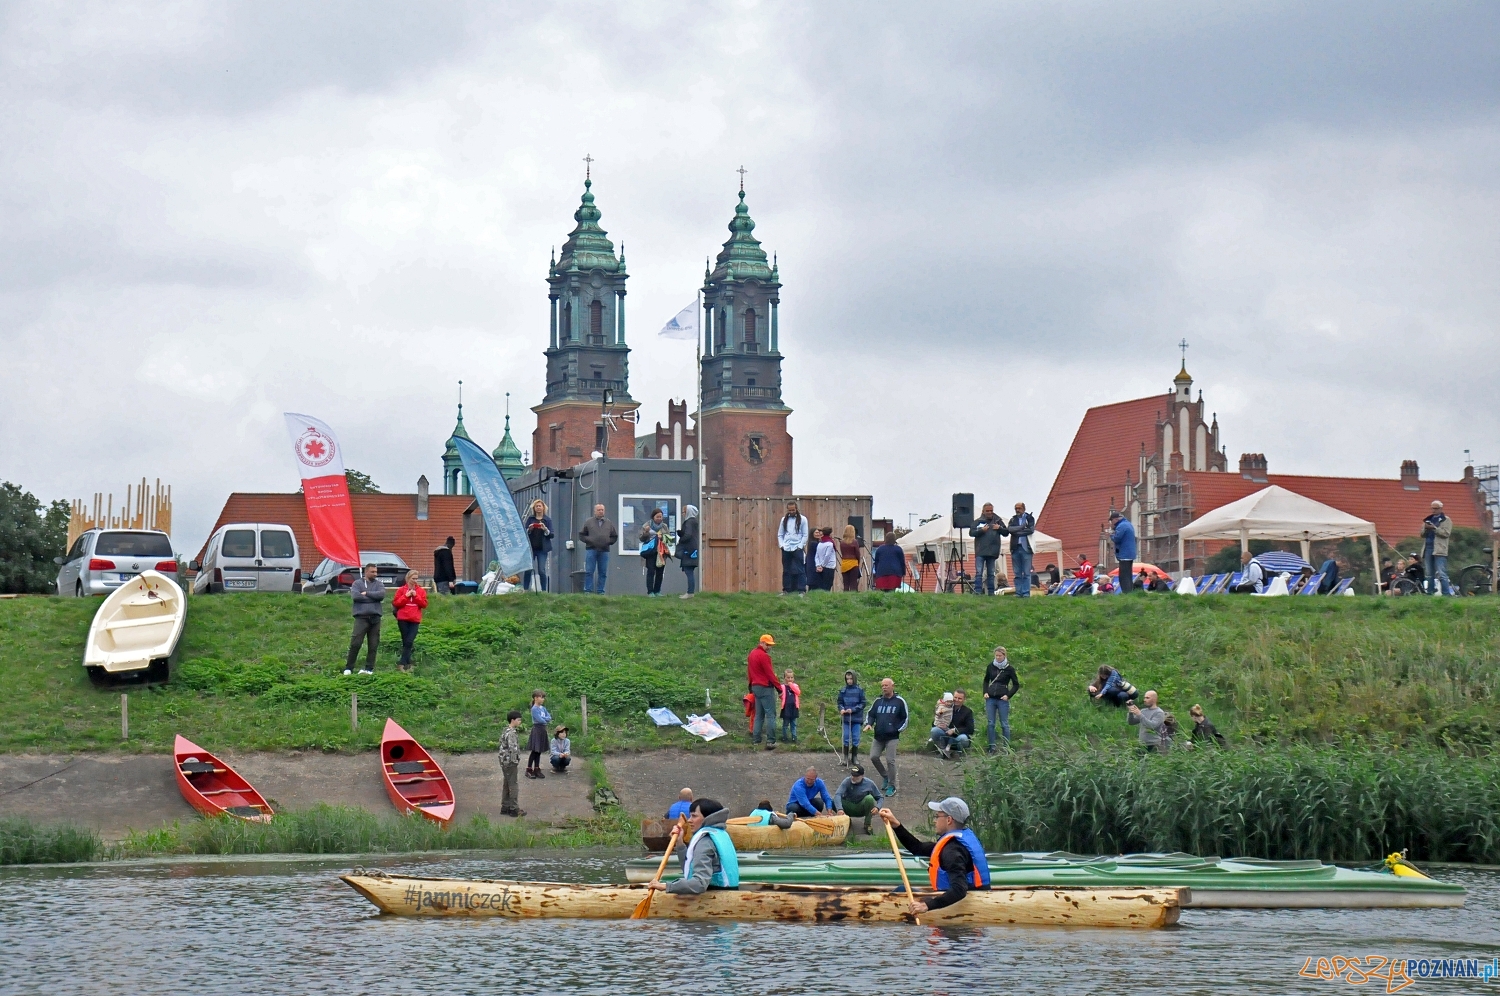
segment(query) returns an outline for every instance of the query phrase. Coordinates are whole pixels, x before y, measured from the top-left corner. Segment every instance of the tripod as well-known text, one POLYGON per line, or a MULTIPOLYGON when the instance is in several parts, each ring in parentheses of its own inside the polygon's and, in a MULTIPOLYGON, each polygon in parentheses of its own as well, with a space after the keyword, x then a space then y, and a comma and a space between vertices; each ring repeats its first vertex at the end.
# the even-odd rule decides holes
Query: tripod
POLYGON ((965 572, 966 557, 962 532, 960 532, 958 551, 959 555, 956 560, 950 556, 948 563, 950 570, 957 563, 956 575, 950 572, 947 583, 948 592, 964 593, 966 585, 969 592, 973 592, 973 578, 965 572))

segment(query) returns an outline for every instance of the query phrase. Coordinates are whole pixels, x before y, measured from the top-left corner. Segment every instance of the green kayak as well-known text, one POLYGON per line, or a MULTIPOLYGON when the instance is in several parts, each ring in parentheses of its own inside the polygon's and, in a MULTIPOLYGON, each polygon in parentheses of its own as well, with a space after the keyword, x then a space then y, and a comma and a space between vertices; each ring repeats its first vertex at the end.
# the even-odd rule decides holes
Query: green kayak
MULTIPOLYGON (((992 887, 1185 887, 1191 889, 1190 908, 1338 908, 1455 907, 1464 905, 1465 889, 1429 878, 1394 857, 1378 870, 1355 870, 1313 860, 1275 861, 1251 858, 1207 858, 1181 853, 1090 857, 1061 852, 989 853, 992 887)), ((884 885, 900 888, 901 880, 893 856, 873 852, 836 855, 779 851, 746 852, 739 855, 741 884, 884 885)), ((627 861, 627 879, 633 883, 651 881, 661 858, 642 858, 627 861)), ((928 876, 926 859, 906 856, 908 877, 925 882, 928 876)), ((679 859, 672 857, 662 878, 669 881, 680 875, 679 859)))

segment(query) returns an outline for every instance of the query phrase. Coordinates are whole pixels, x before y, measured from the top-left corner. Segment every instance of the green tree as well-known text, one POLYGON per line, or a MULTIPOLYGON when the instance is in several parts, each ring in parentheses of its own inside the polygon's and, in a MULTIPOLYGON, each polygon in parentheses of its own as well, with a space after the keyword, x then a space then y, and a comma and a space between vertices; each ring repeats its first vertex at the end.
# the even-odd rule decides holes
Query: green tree
POLYGON ((346 469, 345 474, 349 493, 354 494, 377 494, 381 493, 379 488, 368 475, 354 469, 346 469))
POLYGON ((70 507, 68 502, 57 500, 45 508, 34 495, 9 482, 0 482, 0 594, 43 593, 55 591, 56 566, 52 559, 65 553, 70 507))

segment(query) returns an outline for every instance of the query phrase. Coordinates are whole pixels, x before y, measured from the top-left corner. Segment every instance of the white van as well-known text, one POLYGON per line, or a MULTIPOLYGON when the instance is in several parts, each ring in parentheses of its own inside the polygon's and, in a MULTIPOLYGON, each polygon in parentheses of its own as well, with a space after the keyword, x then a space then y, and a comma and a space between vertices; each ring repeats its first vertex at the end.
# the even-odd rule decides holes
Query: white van
POLYGON ((225 524, 209 539, 202 564, 194 562, 188 565, 198 571, 193 584, 193 594, 245 591, 294 592, 301 591, 300 553, 292 528, 283 524, 255 523, 225 524))

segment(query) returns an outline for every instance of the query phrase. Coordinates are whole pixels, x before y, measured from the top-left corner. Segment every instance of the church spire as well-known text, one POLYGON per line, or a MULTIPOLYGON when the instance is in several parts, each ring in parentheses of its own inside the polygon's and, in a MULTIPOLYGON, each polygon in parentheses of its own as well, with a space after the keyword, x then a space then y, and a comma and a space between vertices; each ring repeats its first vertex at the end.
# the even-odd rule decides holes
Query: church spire
POLYGON ((442 459, 443 469, 443 494, 470 494, 470 488, 467 478, 463 473, 462 462, 454 438, 470 439, 463 422, 462 379, 458 383, 458 399, 456 424, 447 441, 442 459))
POLYGON ((511 481, 525 473, 525 466, 520 449, 514 441, 511 433, 510 418, 510 392, 506 392, 506 403, 505 426, 502 440, 493 452, 492 456, 505 481, 511 481))

